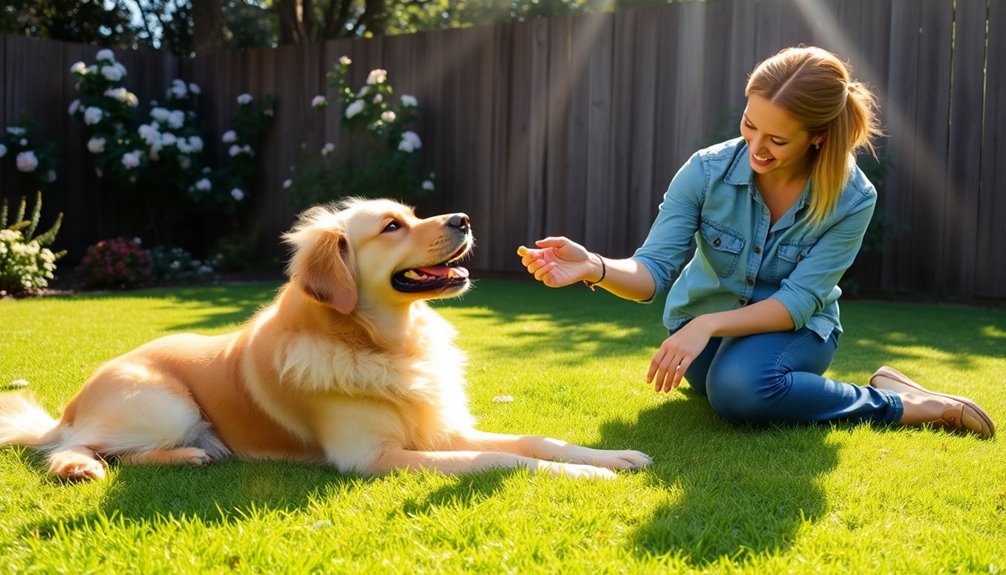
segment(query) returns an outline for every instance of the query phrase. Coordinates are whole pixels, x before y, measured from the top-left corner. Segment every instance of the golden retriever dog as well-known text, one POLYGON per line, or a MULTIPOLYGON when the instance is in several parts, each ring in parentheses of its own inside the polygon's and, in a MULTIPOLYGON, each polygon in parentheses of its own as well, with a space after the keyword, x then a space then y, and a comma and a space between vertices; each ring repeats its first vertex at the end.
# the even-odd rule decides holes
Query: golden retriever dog
POLYGON ((460 295, 469 288, 468 271, 456 264, 474 245, 468 216, 450 214, 421 219, 409 208, 393 201, 350 199, 336 205, 307 209, 283 239, 293 248, 287 282, 271 303, 231 334, 211 336, 180 334, 159 338, 102 365, 64 409, 57 421, 28 396, 20 393, 0 394, 0 445, 29 445, 47 453, 50 473, 65 480, 104 479, 107 459, 126 464, 205 464, 222 458, 273 459, 328 464, 340 471, 372 476, 400 469, 430 469, 449 474, 522 466, 532 470, 580 478, 614 478, 613 469, 636 469, 651 461, 640 451, 593 449, 547 438, 476 431, 465 393, 464 355, 453 343, 455 331, 426 301, 460 295))

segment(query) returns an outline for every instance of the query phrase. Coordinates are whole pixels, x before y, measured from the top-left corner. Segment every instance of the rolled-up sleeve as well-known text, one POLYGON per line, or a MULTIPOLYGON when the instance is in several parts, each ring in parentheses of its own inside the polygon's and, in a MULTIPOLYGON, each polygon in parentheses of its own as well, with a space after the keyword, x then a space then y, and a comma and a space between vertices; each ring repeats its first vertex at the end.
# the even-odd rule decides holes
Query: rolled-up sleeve
POLYGON ((842 276, 855 260, 862 244, 865 232, 871 220, 876 204, 876 192, 871 188, 862 191, 862 199, 851 207, 846 214, 826 231, 803 259, 799 261, 791 274, 781 282, 780 289, 770 297, 782 303, 788 311, 797 330, 805 327, 812 316, 837 299, 841 293, 837 285, 842 276))
POLYGON ((656 288, 651 301, 659 294, 665 293, 681 272, 692 244, 694 233, 698 229, 704 194, 707 184, 707 176, 697 153, 691 157, 675 175, 663 197, 658 213, 642 246, 631 257, 647 268, 653 278, 656 288))

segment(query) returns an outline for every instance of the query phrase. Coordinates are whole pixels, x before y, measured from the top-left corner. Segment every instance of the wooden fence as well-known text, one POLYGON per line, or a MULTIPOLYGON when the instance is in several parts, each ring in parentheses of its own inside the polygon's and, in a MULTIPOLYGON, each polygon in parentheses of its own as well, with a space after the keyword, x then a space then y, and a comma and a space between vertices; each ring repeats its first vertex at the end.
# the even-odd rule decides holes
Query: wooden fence
MULTIPOLYGON (((319 150, 326 141, 348 146, 336 107, 322 113, 308 107, 313 96, 326 93, 326 74, 342 54, 351 57, 357 86, 371 68, 385 68, 396 91, 419 97, 423 163, 438 174, 438 193, 419 202, 420 213, 465 211, 472 217, 478 242, 472 268, 488 271, 519 271, 514 247, 546 235, 566 235, 612 257, 628 256, 645 236, 666 185, 685 159, 700 146, 734 135, 747 75, 760 60, 788 45, 815 44, 841 53, 879 94, 887 136, 881 147, 892 166, 883 182, 882 209, 903 232, 882 252, 864 252, 855 266, 856 278, 864 289, 965 297, 1006 298, 1006 4, 995 0, 710 0, 604 14, 544 19, 526 23, 205 55, 187 61, 152 53, 117 54, 130 70, 129 86, 142 100, 159 96, 176 75, 203 87, 199 114, 209 135, 223 132, 242 91, 277 99, 276 121, 260 154, 263 173, 253 200, 264 254, 279 256, 278 236, 295 216, 282 185, 302 149, 319 150)), ((101 183, 86 164, 82 131, 65 113, 74 95, 68 69, 77 60, 92 61, 97 48, 0 36, 0 127, 14 122, 21 111, 36 119, 61 150, 60 182, 47 195, 46 212, 61 210, 69 215, 59 240, 75 254, 115 228, 103 218, 101 183)), ((12 196, 10 173, 0 172, 0 195, 12 196)))

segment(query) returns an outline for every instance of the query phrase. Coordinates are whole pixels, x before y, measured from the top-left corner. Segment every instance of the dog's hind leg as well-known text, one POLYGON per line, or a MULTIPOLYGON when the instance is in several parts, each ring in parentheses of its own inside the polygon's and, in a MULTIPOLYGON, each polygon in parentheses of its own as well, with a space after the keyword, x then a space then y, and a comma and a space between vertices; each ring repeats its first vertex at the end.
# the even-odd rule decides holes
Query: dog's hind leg
POLYGON ((144 452, 121 455, 118 459, 122 464, 145 464, 168 465, 205 465, 211 463, 213 459, 205 450, 195 447, 178 447, 180 448, 153 450, 144 452))
POLYGON ((104 479, 106 472, 105 464, 92 449, 82 446, 61 446, 59 449, 49 454, 49 471, 58 478, 68 481, 79 481, 99 479, 104 479))

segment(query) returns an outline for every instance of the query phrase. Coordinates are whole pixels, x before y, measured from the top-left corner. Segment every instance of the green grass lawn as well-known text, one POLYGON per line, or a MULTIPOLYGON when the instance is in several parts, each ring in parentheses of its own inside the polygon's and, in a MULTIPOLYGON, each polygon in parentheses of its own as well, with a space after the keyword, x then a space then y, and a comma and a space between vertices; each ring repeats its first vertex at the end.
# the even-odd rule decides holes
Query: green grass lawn
MULTIPOLYGON (((989 441, 931 430, 835 425, 759 429, 731 426, 716 418, 704 400, 687 389, 658 396, 643 382, 648 362, 663 336, 659 305, 638 305, 576 287, 555 291, 527 281, 482 280, 465 298, 435 304, 459 329, 458 343, 469 353, 469 396, 481 429, 547 435, 591 446, 640 449, 654 457, 654 466, 612 481, 580 481, 502 470, 461 477, 402 473, 370 480, 303 465, 228 461, 201 468, 113 467, 106 482, 63 485, 47 477, 43 459, 27 448, 0 450, 0 573, 44 573, 546 573, 1006 573, 1006 451, 1002 437, 989 441), (513 396, 514 402, 493 402, 500 394, 513 396)), ((278 285, 261 283, 0 302, 0 387, 21 377, 54 414, 99 364, 154 337, 180 331, 215 333, 229 330, 269 300, 278 285)), ((972 397, 1006 425, 1006 310, 851 301, 842 305, 846 331, 829 377, 863 384, 880 364, 891 364, 930 387, 972 397)))

